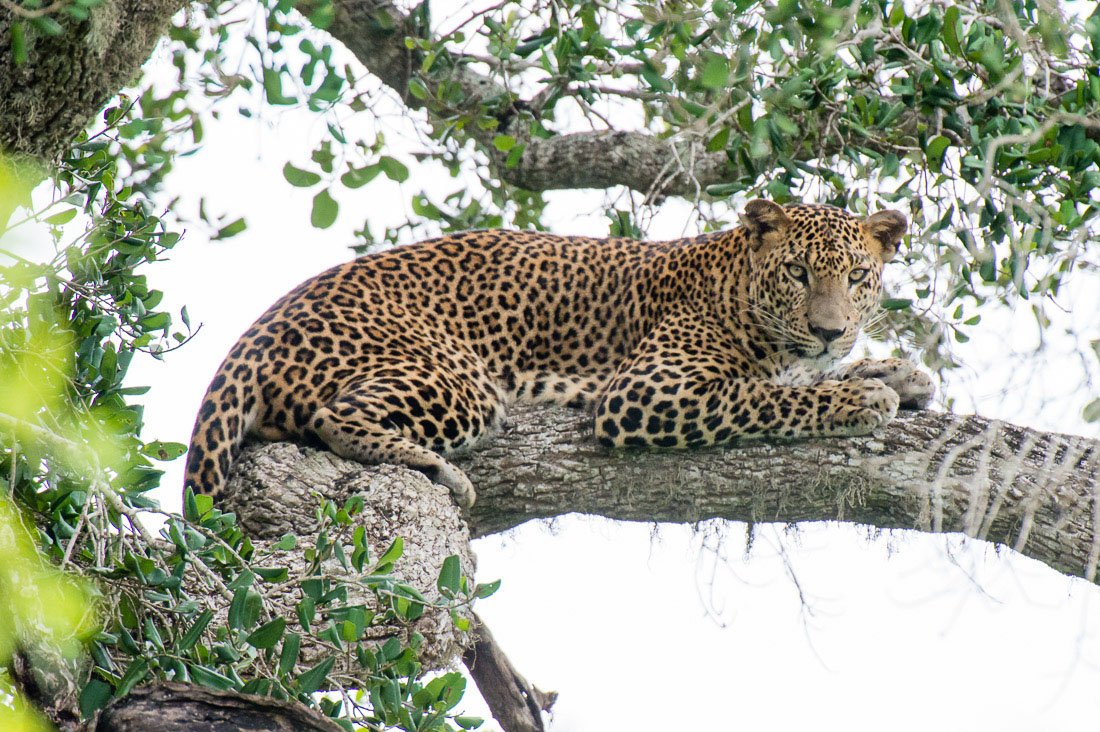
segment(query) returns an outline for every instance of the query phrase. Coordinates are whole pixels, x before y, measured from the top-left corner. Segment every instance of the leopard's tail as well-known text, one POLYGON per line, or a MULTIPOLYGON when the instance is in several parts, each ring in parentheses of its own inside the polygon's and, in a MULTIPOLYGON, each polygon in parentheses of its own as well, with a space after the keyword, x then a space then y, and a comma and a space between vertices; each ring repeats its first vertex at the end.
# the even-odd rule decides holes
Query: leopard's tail
POLYGON ((196 495, 211 495, 216 501, 224 495, 229 470, 243 443, 246 434, 255 422, 259 409, 259 390, 254 381, 254 372, 251 367, 234 361, 232 354, 218 370, 205 395, 192 432, 186 466, 184 487, 190 486, 196 495))

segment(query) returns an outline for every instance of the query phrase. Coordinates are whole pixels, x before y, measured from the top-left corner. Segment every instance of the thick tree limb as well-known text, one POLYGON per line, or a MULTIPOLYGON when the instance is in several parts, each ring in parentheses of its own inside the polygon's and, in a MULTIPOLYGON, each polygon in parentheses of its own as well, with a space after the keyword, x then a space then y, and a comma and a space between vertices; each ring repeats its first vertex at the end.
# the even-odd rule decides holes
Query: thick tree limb
POLYGON ((846 439, 830 438, 780 444, 762 443, 695 451, 609 451, 589 440, 590 418, 576 412, 531 407, 515 414, 513 424, 484 448, 456 461, 477 485, 478 499, 469 522, 472 537, 503 531, 531 519, 577 512, 635 521, 694 522, 715 517, 750 522, 847 521, 888 528, 960 533, 1008 546, 1059 571, 1095 581, 1100 547, 1100 501, 1096 489, 1100 442, 1079 437, 1037 431, 975 417, 960 417, 932 412, 904 412, 879 435, 846 439))
POLYGON ((4 57, 0 67, 0 151, 43 161, 52 159, 68 147, 119 90, 133 82, 158 41, 167 32, 169 19, 186 4, 180 0, 107 0, 90 9, 88 21, 77 22, 58 15, 65 31, 52 37, 26 29, 27 60, 17 65, 11 55, 11 28, 17 18, 10 8, 0 7, 0 44, 4 57))
POLYGON ((315 732, 341 732, 342 728, 323 715, 296 702, 284 702, 268 697, 242 694, 175 682, 163 682, 135 689, 123 698, 115 701, 102 711, 95 732, 144 732, 148 730, 163 732, 181 732, 199 729, 218 730, 242 730, 250 732, 290 732, 300 730, 315 732))

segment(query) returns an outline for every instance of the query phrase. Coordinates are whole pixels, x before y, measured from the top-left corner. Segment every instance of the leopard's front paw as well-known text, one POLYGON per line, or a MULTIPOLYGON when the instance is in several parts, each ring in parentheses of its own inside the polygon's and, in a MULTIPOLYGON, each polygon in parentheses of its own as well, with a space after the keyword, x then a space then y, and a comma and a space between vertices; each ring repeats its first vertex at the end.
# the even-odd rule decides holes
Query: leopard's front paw
POLYGON ((476 492, 472 483, 463 471, 444 460, 440 458, 440 464, 437 469, 434 481, 449 488, 455 501, 461 508, 469 510, 474 504, 476 500, 476 492))
POLYGON ((827 386, 833 393, 834 410, 825 417, 825 434, 832 436, 847 436, 867 434, 889 422, 895 416, 899 403, 899 395, 879 379, 850 378, 842 382, 826 382, 827 386))
POLYGON ((879 379, 898 394, 900 409, 922 409, 927 407, 936 392, 932 378, 922 371, 912 361, 896 358, 886 359, 862 359, 852 363, 844 371, 844 379, 879 379))

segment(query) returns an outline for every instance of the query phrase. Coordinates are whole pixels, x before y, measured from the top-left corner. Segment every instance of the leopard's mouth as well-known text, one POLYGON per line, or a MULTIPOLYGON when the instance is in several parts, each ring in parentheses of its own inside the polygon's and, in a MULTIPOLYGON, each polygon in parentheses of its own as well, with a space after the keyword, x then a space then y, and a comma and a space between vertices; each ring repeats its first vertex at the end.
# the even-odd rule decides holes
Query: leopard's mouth
POLYGON ((810 345, 791 342, 788 346, 788 351, 797 358, 804 359, 812 359, 830 355, 827 346, 818 341, 810 345))

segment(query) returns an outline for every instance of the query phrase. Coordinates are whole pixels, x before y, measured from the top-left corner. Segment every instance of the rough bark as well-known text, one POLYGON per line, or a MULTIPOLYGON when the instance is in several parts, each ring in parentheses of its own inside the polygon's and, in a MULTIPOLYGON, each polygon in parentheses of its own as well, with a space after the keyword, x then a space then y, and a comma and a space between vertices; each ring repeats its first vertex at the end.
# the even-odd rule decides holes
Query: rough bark
MULTIPOLYGON (((469 531, 447 489, 428 480, 424 475, 403 467, 379 466, 368 468, 330 453, 285 443, 249 445, 236 460, 229 481, 229 495, 219 507, 237 514, 241 527, 263 551, 288 532, 301 538, 293 552, 280 552, 271 556, 272 566, 288 566, 291 578, 304 575, 305 552, 314 546, 319 527, 317 523, 318 496, 341 505, 352 496, 364 497, 364 509, 351 518, 356 526, 363 526, 372 557, 380 557, 395 537, 404 539, 404 553, 395 567, 395 574, 430 600, 440 600, 435 580, 446 557, 458 554, 463 574, 473 577, 475 558, 469 543, 469 531)), ((446 611, 429 607, 415 622, 371 626, 366 637, 379 641, 398 636, 405 645, 414 631, 423 637, 417 658, 428 669, 442 669, 462 658, 494 714, 506 732, 542 732, 541 712, 549 710, 557 695, 540 691, 523 680, 480 620, 470 612, 471 629, 468 634, 458 630, 446 611)), ((301 598, 296 582, 288 582, 268 590, 266 596, 272 616, 294 617, 294 606, 301 598)), ((350 582, 348 604, 363 604, 378 611, 376 598, 369 592, 356 590, 355 572, 346 572, 334 559, 324 566, 325 575, 350 582)), ((334 653, 304 635, 300 662, 305 669, 334 653)), ((362 670, 341 653, 331 676, 358 678, 362 670)), ((226 613, 225 602, 210 597, 207 604, 220 613, 226 613)), ((199 588, 192 588, 192 594, 203 594, 199 588)))
MULTIPOLYGON (((234 466, 229 485, 230 496, 218 506, 237 514, 242 530, 262 547, 268 547, 289 532, 300 538, 296 549, 271 555, 270 566, 287 566, 291 577, 305 576, 307 564, 304 553, 315 545, 318 532, 317 513, 320 496, 342 506, 353 494, 364 497, 364 508, 352 517, 354 526, 363 526, 371 558, 379 559, 396 537, 402 537, 405 549, 394 574, 430 599, 440 600, 436 583, 444 559, 458 554, 463 575, 474 576, 475 558, 469 544, 468 530, 446 488, 432 483, 420 473, 395 466, 378 466, 368 473, 359 465, 324 451, 303 449, 285 442, 245 450, 234 466)), ((454 625, 447 611, 429 608, 415 622, 372 626, 367 632, 367 638, 382 641, 397 636, 405 645, 415 631, 424 637, 418 656, 426 668, 443 668, 453 663, 470 641, 454 625)), ((293 618, 301 593, 295 581, 272 585, 268 595, 272 615, 293 618)), ((325 575, 350 582, 348 604, 364 604, 378 612, 376 597, 366 590, 356 591, 358 572, 344 570, 334 558, 322 566, 325 575)), ((303 637, 300 661, 303 670, 332 654, 330 649, 314 644, 308 635, 303 637)), ((361 670, 343 654, 338 658, 335 672, 355 677, 361 670)), ((216 598, 211 605, 225 613, 227 604, 216 598)))
POLYGON ((12 25, 21 19, 8 7, 0 7, 0 49, 4 50, 0 64, 0 151, 45 162, 51 160, 65 149, 119 90, 134 81, 160 38, 166 33, 171 16, 186 5, 180 0, 108 0, 90 9, 89 19, 81 22, 74 21, 61 14, 55 16, 65 31, 51 37, 37 32, 25 23, 27 59, 21 64, 16 64, 10 52, 12 25))
POLYGON ((148 730, 163 732, 187 732, 198 729, 211 730, 239 730, 249 732, 292 732, 298 730, 322 732, 340 732, 342 728, 321 714, 298 703, 278 701, 269 697, 241 694, 174 682, 163 682, 135 689, 126 696, 113 702, 100 715, 95 732, 144 732, 148 730))
POLYGON ((590 441, 590 419, 576 412, 532 407, 514 415, 512 424, 486 446, 457 461, 478 488, 478 499, 469 521, 473 538, 502 531, 531 519, 577 512, 635 521, 694 522, 715 517, 748 522, 847 521, 879 527, 962 533, 1012 548, 1059 571, 1095 581, 1100 545, 1100 505, 1096 489, 1100 442, 1075 436, 1041 432, 974 416, 962 417, 932 412, 904 412, 875 436, 761 443, 693 451, 610 451, 590 441))

